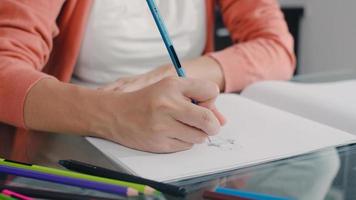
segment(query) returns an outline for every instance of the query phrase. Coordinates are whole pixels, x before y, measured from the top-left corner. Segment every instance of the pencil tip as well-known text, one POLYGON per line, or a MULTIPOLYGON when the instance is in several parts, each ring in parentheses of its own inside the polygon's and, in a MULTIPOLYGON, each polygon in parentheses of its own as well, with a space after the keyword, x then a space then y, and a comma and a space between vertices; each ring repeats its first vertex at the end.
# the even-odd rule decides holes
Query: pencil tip
POLYGON ((157 190, 149 186, 145 186, 144 191, 145 194, 153 195, 158 192, 157 190))
POLYGON ((127 196, 138 196, 139 194, 140 193, 136 190, 131 188, 128 188, 127 192, 127 196))

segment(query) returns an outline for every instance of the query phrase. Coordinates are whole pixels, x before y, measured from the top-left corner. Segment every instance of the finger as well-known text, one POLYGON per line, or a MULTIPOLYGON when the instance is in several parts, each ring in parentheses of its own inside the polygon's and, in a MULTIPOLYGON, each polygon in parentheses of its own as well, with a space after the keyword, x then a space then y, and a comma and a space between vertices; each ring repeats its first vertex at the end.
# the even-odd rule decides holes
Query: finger
POLYGON ((133 92, 141 89, 145 87, 146 85, 143 83, 141 83, 137 81, 129 83, 127 83, 123 85, 119 88, 115 89, 116 91, 127 92, 133 92))
POLYGON ((188 143, 175 138, 171 138, 167 143, 168 147, 167 145, 166 153, 172 153, 182 151, 188 150, 192 148, 193 146, 193 144, 192 143, 188 143))
POLYGON ((209 109, 212 111, 219 121, 221 126, 224 126, 225 125, 227 121, 225 117, 216 107, 215 105, 214 107, 209 109))
POLYGON ((220 128, 220 124, 219 120, 215 116, 212 111, 208 109, 201 106, 196 105, 186 101, 184 101, 184 102, 175 112, 171 113, 170 113, 173 118, 183 123, 201 130, 205 132, 206 134, 211 135, 215 135, 219 132, 220 128))
POLYGON ((177 125, 174 126, 174 129, 170 135, 170 137, 179 139, 180 140, 184 142, 195 144, 199 144, 203 143, 207 140, 208 136, 206 133, 201 130, 183 123, 179 121, 177 121, 177 125))
POLYGON ((145 76, 138 76, 134 79, 129 80, 131 81, 127 81, 118 88, 115 89, 118 90, 122 92, 133 92, 142 89, 151 85, 156 82, 153 81, 155 80, 150 79, 145 76))
POLYGON ((101 90, 108 91, 114 91, 118 89, 123 85, 124 85, 125 81, 121 80, 119 80, 115 82, 110 84, 103 87, 98 88, 101 90))
POLYGON ((220 91, 217 85, 211 82, 200 80, 191 79, 187 79, 190 85, 190 87, 186 88, 184 94, 187 97, 196 101, 198 101, 198 104, 211 110, 216 117, 220 123, 220 125, 224 125, 226 122, 226 118, 219 112, 214 103, 220 91))
POLYGON ((209 81, 196 79, 191 79, 185 78, 187 79, 181 79, 182 81, 182 92, 184 96, 199 102, 204 102, 209 100, 214 99, 219 95, 219 90, 218 86, 214 83, 209 81))
POLYGON ((216 98, 209 100, 205 102, 200 102, 199 105, 206 108, 210 109, 219 121, 221 126, 225 125, 227 120, 226 119, 222 113, 216 108, 215 103, 216 98))
POLYGON ((99 90, 110 91, 115 89, 116 88, 116 84, 115 83, 111 83, 111 84, 103 86, 103 87, 98 88, 99 90))

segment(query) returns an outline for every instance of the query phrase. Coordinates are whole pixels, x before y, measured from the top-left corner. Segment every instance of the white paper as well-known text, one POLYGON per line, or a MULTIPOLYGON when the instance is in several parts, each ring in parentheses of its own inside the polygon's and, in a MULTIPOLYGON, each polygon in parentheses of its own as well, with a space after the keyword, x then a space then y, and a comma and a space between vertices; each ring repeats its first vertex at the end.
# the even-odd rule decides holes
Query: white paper
POLYGON ((217 146, 212 146, 208 144, 196 145, 191 150, 170 154, 153 154, 129 149, 114 143, 98 139, 88 138, 89 141, 106 155, 119 165, 125 168, 132 173, 147 178, 159 181, 170 182, 239 168, 260 163, 279 159, 314 151, 322 148, 347 144, 355 140, 355 136, 299 117, 249 100, 239 96, 230 94, 220 96, 217 103, 218 107, 229 121, 222 129, 219 135, 213 138, 213 143, 217 146))
POLYGON ((254 84, 243 91, 242 95, 248 98, 295 114, 336 128, 345 131, 349 133, 356 134, 356 83, 355 79, 350 81, 345 81, 326 83, 309 84, 277 81, 270 81, 254 84))

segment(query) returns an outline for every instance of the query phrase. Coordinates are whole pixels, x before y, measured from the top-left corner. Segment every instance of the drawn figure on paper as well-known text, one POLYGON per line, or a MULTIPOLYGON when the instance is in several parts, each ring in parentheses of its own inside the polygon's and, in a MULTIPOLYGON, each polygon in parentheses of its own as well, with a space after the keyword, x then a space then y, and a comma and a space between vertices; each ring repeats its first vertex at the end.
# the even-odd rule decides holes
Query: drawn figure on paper
POLYGON ((218 148, 222 150, 232 150, 237 147, 239 147, 236 143, 235 139, 219 137, 217 135, 216 137, 212 137, 210 142, 209 142, 206 144, 210 147, 213 147, 218 148))

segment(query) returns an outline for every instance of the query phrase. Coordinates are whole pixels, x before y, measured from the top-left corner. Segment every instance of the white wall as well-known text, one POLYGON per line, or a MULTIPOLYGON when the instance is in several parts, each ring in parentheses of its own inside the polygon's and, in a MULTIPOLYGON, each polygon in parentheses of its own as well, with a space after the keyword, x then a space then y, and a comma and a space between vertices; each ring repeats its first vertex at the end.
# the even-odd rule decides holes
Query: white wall
POLYGON ((356 69, 356 0, 280 0, 281 4, 304 4, 306 9, 305 15, 301 23, 300 48, 300 66, 299 70, 300 74, 327 72, 328 71, 339 71, 352 69, 356 69))

